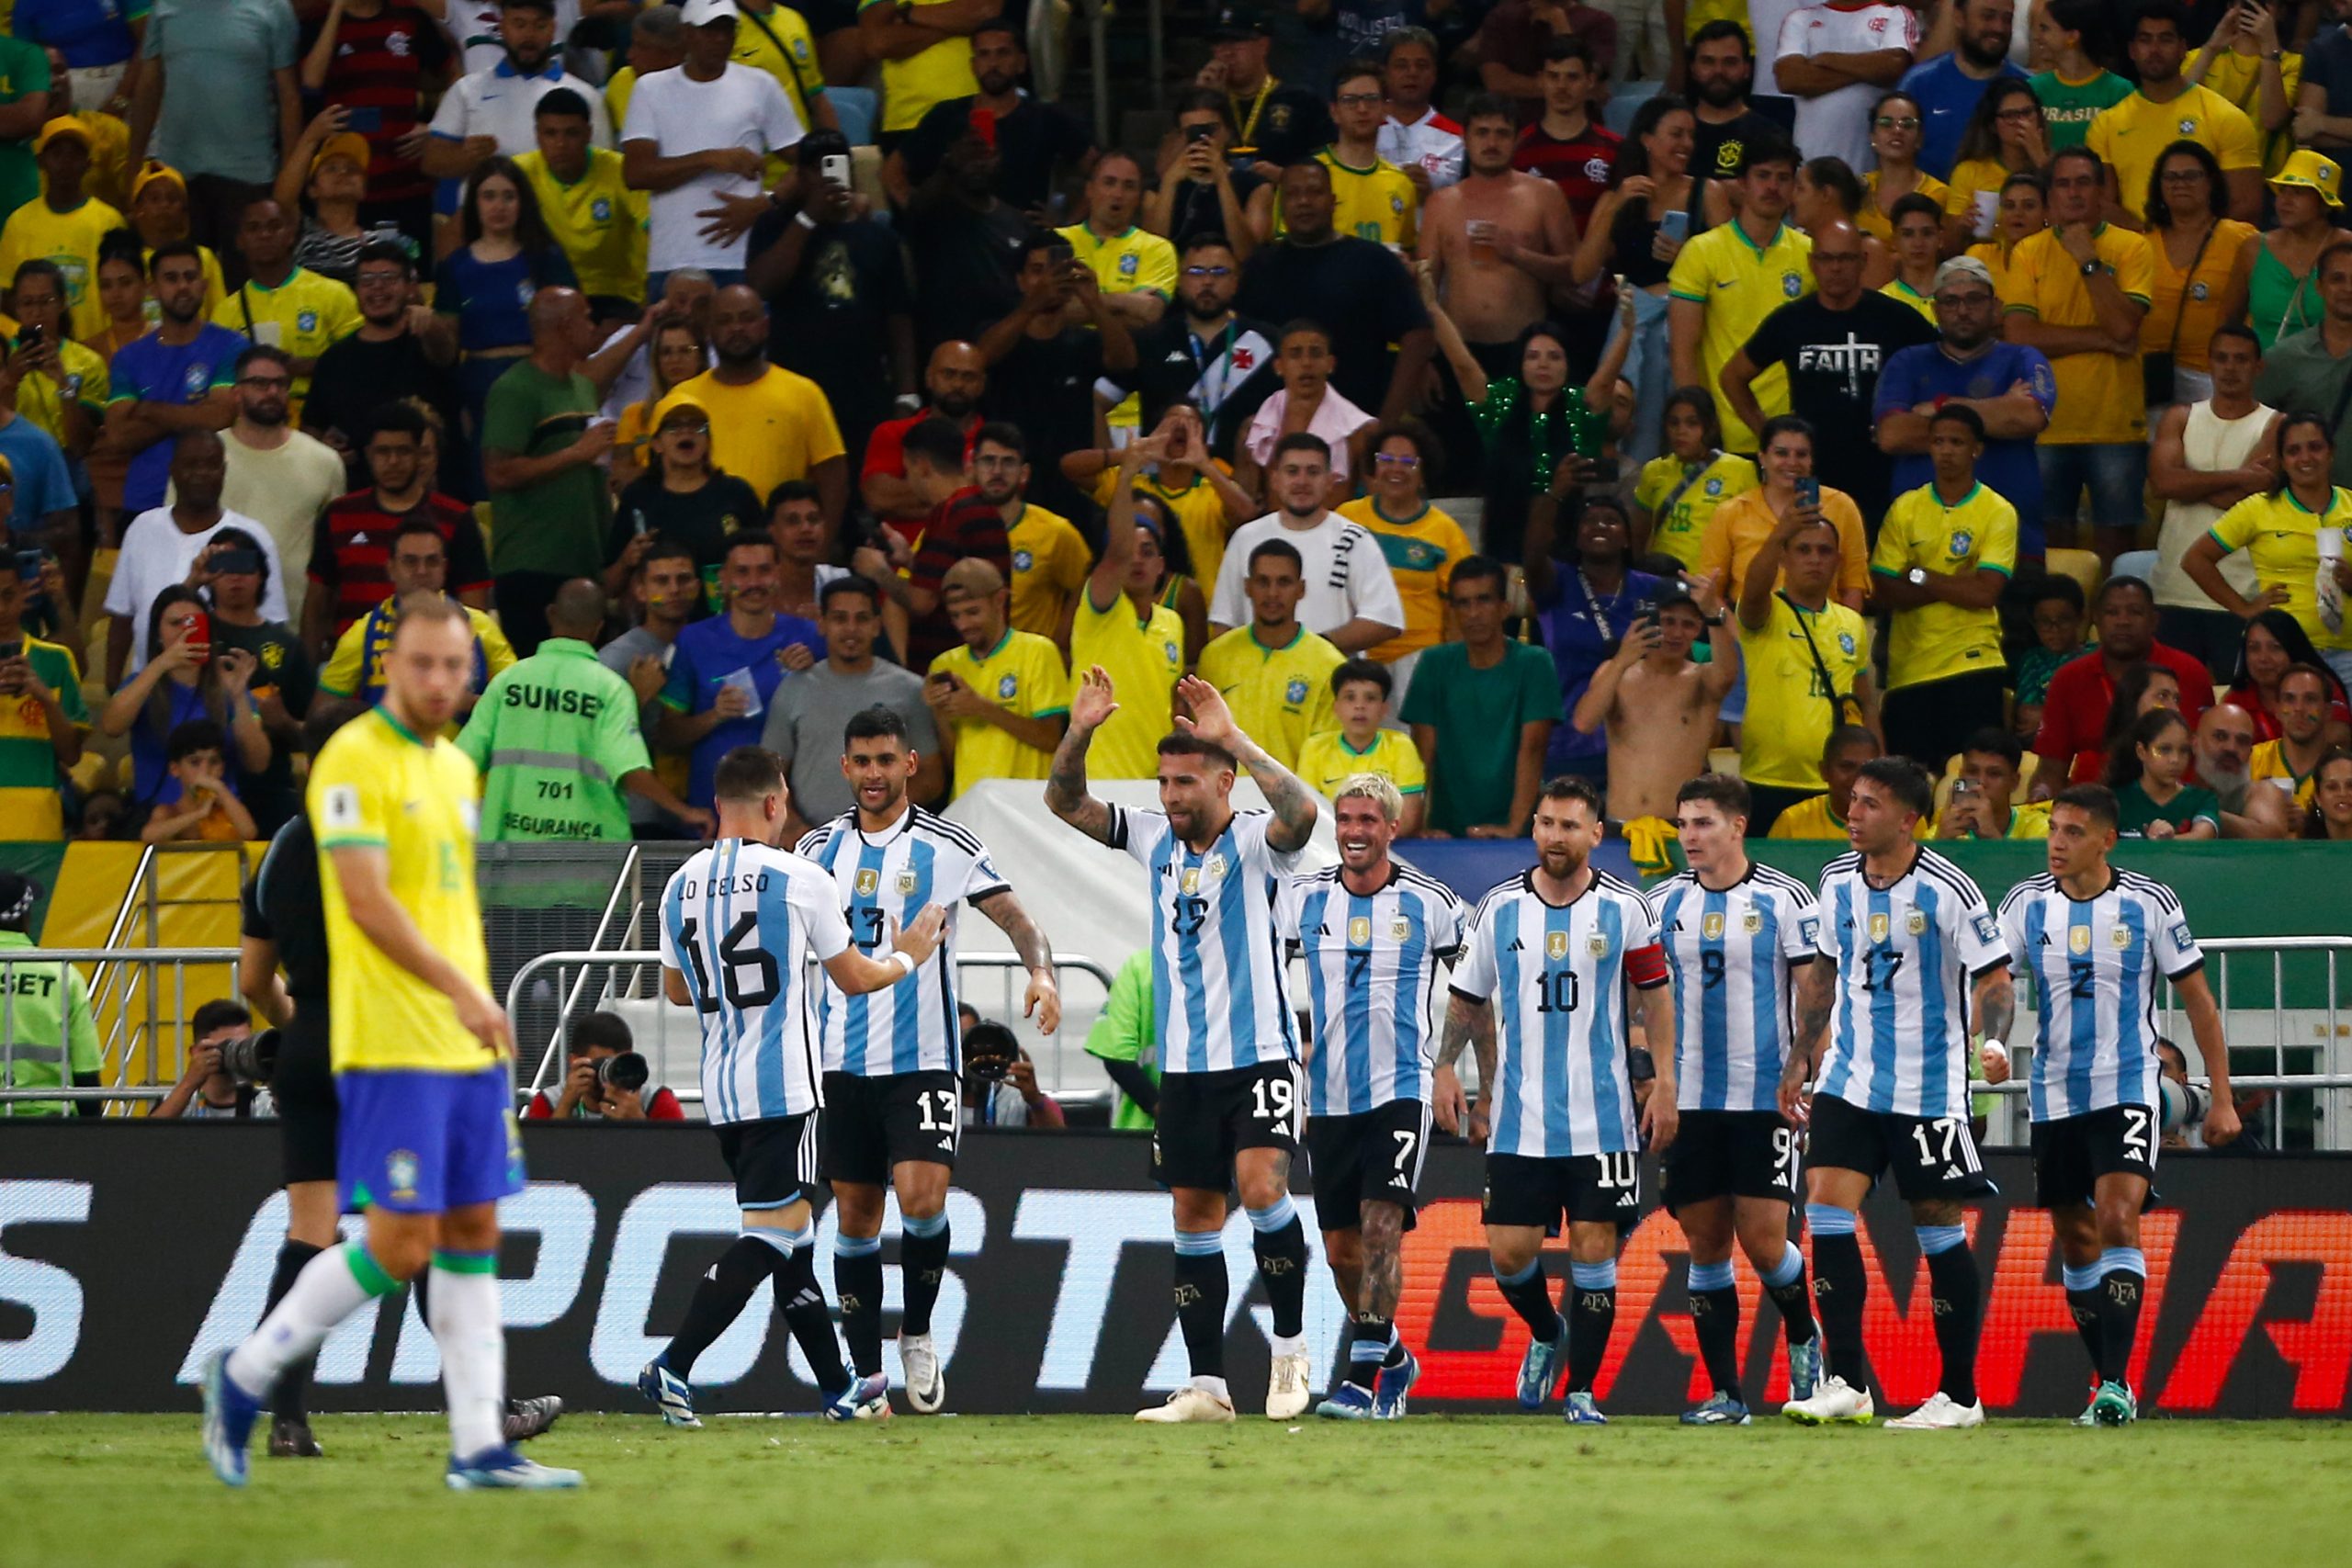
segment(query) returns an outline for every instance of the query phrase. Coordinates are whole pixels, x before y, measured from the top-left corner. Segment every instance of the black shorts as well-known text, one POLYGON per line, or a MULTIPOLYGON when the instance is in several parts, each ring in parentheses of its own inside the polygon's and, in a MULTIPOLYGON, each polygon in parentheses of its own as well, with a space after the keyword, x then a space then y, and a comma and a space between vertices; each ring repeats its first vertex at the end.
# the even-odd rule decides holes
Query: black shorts
POLYGON ((1996 1193, 1998 1188, 1983 1170, 1967 1116, 1927 1118, 1865 1111, 1833 1096, 1815 1094, 1804 1157, 1810 1168, 1856 1170, 1875 1180, 1892 1166, 1900 1197, 1909 1201, 1974 1197, 1996 1193))
POLYGON ((1799 1201, 1800 1134, 1776 1111, 1682 1111, 1676 1137, 1662 1156, 1662 1202, 1670 1213, 1690 1204, 1726 1196, 1799 1201))
POLYGON ((868 1185, 888 1185, 894 1165, 903 1161, 926 1161, 953 1168, 960 1135, 961 1097, 956 1075, 944 1069, 871 1077, 832 1071, 823 1074, 822 1170, 827 1180, 868 1185))
POLYGON ((1559 1235, 1563 1213, 1569 1223, 1613 1223, 1628 1228, 1640 1217, 1640 1156, 1630 1151, 1601 1156, 1542 1157, 1490 1153, 1487 1157, 1482 1218, 1487 1225, 1543 1227, 1548 1235, 1559 1235))
POLYGON ((1218 1072, 1163 1074, 1151 1152, 1153 1179, 1164 1187, 1227 1191, 1232 1188, 1234 1157, 1242 1150, 1269 1147, 1296 1153, 1304 1102, 1299 1069, 1295 1063, 1280 1061, 1218 1072))
POLYGON ((720 1124, 716 1128, 721 1151, 733 1177, 740 1210, 771 1210, 818 1197, 817 1113, 720 1124))
POLYGON ((324 998, 314 1003, 307 1000, 298 1004, 295 1021, 281 1031, 279 1055, 270 1088, 280 1122, 283 1179, 284 1184, 336 1180, 338 1101, 331 1065, 324 998))
POLYGON ((1313 1118, 1307 1124, 1306 1139, 1319 1223, 1325 1231, 1359 1226, 1362 1202, 1381 1200, 1401 1207, 1406 1230, 1416 1224, 1417 1190, 1430 1134, 1430 1110, 1424 1101, 1399 1099, 1358 1114, 1313 1118))
POLYGON ((2035 1169, 2037 1206, 2046 1209, 2070 1205, 2093 1206, 2097 1179, 2109 1174, 2126 1173, 2143 1178, 2153 1185, 2161 1134, 2157 1113, 2148 1106, 2125 1103, 2064 1119, 2031 1123, 2030 1146, 2035 1169))

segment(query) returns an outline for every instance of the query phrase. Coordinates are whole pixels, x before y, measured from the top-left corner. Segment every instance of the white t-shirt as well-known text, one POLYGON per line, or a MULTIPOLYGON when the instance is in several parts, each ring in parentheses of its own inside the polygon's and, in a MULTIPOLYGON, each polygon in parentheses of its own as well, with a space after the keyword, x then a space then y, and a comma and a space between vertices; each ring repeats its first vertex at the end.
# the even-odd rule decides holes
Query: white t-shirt
POLYGON ((429 127, 435 138, 460 141, 480 134, 495 138, 500 154, 514 157, 536 150, 535 109, 541 97, 560 86, 578 92, 589 107, 593 145, 608 149, 614 146, 611 124, 601 91, 552 62, 541 74, 526 78, 515 73, 502 55, 492 67, 461 77, 442 98, 429 127))
POLYGON ((1442 188, 1459 182, 1463 178, 1464 144, 1460 126, 1430 107, 1419 119, 1408 123, 1390 117, 1382 126, 1375 142, 1379 156, 1403 169, 1418 164, 1429 176, 1433 188, 1442 188))
POLYGON ((132 635, 125 671, 134 671, 147 661, 148 622, 154 598, 166 587, 185 581, 200 550, 220 530, 242 529, 256 540, 269 570, 260 608, 263 620, 288 622, 284 574, 271 531, 257 520, 224 508, 220 520, 210 527, 192 534, 181 531, 168 507, 158 507, 138 514, 122 536, 119 559, 103 607, 110 615, 129 617, 132 635))
MULTIPOLYGON (((799 118, 775 78, 763 71, 730 61, 720 76, 710 82, 693 81, 680 66, 640 77, 630 98, 621 137, 623 143, 643 140, 654 143, 662 157, 674 157, 718 148, 742 147, 765 155, 797 143, 806 132, 799 118)), ((756 196, 763 187, 759 178, 705 173, 668 190, 651 193, 649 218, 649 273, 662 273, 687 265, 739 270, 745 265, 748 234, 724 246, 703 238, 701 212, 718 206, 717 197, 756 196)))
MULTIPOLYGON (((320 512, 348 490, 344 459, 322 443, 300 431, 288 431, 289 439, 272 450, 246 448, 230 431, 221 433, 227 465, 220 502, 225 511, 254 519, 264 525, 288 581, 285 584, 289 624, 298 624, 307 583, 306 574, 320 512)), ((175 491, 168 485, 164 504, 168 509, 175 499, 175 491)), ((274 571, 271 588, 280 586, 274 571)))
MULTIPOLYGON (((1897 48, 1915 55, 1919 39, 1917 15, 1907 7, 1895 4, 1810 5, 1788 17, 1780 30, 1776 58, 1833 54, 1866 54, 1897 48)), ((1804 157, 1836 156, 1859 174, 1875 164, 1870 139, 1872 107, 1887 89, 1871 84, 1850 83, 1824 95, 1796 98, 1795 141, 1804 157)))
POLYGON ((1759 57, 1755 61, 1751 96, 1782 96, 1774 71, 1774 61, 1782 51, 1777 45, 1791 17, 1804 7, 1804 0, 1748 0, 1749 34, 1752 39, 1768 40, 1758 46, 1759 57))
POLYGON ((1377 539, 1363 525, 1328 512, 1317 526, 1303 530, 1287 527, 1283 513, 1272 514, 1241 526, 1229 539, 1210 608, 1210 621, 1223 626, 1250 626, 1253 615, 1244 587, 1250 552, 1269 539, 1282 539, 1300 551, 1306 589, 1298 610, 1298 620, 1312 631, 1324 635, 1361 616, 1402 628, 1405 620, 1400 596, 1377 539))

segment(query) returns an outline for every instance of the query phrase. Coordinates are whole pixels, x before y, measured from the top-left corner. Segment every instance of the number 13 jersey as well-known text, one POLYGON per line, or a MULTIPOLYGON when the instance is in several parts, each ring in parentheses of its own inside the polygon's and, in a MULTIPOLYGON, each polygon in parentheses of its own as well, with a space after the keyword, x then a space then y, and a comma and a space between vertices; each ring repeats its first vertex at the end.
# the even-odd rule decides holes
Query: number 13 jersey
POLYGON ((1595 872, 1590 886, 1565 907, 1551 906, 1535 892, 1532 871, 1495 887, 1480 899, 1450 986, 1470 1000, 1493 1002, 1498 1030, 1497 1081, 1485 1091, 1490 1109, 1489 1154, 1559 1158, 1633 1151, 1640 1146, 1627 1056, 1627 981, 1645 990, 1668 983, 1668 972, 1652 913, 1639 891, 1613 876, 1595 872))
POLYGON ((707 1121, 722 1124, 804 1115, 820 1107, 813 995, 821 981, 808 967, 848 948, 851 933, 821 869, 783 850, 744 840, 722 840, 695 852, 669 881, 662 895, 660 939, 663 966, 682 972, 702 1027, 701 1085, 707 1121))

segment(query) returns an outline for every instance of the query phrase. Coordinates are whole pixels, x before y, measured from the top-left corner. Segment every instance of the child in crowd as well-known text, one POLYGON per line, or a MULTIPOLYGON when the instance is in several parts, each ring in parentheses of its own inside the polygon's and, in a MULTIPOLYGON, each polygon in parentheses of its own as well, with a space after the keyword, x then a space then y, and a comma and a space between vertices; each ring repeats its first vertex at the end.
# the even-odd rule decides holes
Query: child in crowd
POLYGON ((250 841, 259 837, 253 816, 225 784, 226 738, 217 721, 198 719, 179 724, 165 739, 168 773, 181 785, 179 799, 155 807, 141 834, 141 842, 196 841, 224 842, 250 841))
POLYGON ((2156 708, 2143 715, 2132 728, 2129 749, 2120 748, 2109 758, 2107 781, 2118 796, 2118 832, 2154 839, 2212 840, 2220 837, 2220 802, 2212 791, 2186 782, 2194 758, 2189 728, 2177 709, 2156 708))
POLYGON ((1426 774, 1419 754, 1405 732, 1381 727, 1393 686, 1388 668, 1360 657, 1348 660, 1332 671, 1333 710, 1340 728, 1315 735, 1305 741, 1295 763, 1298 776, 1328 799, 1353 774, 1374 773, 1389 779, 1404 799, 1397 837, 1417 835, 1422 821, 1426 798, 1426 774))
POLYGON ((2037 645, 2020 657, 2013 677, 2015 731, 2030 740, 2039 733, 2042 708, 2052 679, 2062 666, 2088 650, 2084 638, 2086 600, 2081 585, 2073 577, 2059 572, 2045 579, 2036 592, 2030 608, 2037 645))
POLYGON ((1354 477, 1364 469, 1371 433, 1378 421, 1329 386, 1336 362, 1328 333, 1317 323, 1299 320, 1283 328, 1275 363, 1283 389, 1267 397, 1238 444, 1235 478, 1245 491, 1263 495, 1263 469, 1282 436, 1305 431, 1323 438, 1330 449, 1331 495, 1328 504, 1335 508, 1354 495, 1354 477))

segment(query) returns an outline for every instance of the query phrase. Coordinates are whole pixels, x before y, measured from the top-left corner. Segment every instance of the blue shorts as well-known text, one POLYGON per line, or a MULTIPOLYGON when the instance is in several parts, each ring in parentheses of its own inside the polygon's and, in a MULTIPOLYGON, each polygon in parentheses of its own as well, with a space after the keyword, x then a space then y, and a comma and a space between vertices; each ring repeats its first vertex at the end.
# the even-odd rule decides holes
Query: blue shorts
POLYGON ((510 1102, 510 1073, 503 1064, 466 1074, 420 1069, 367 1069, 340 1072, 335 1079, 340 1112, 337 1167, 338 1198, 345 1212, 377 1206, 396 1213, 430 1214, 493 1201, 523 1190, 526 1181, 522 1146, 510 1102))

